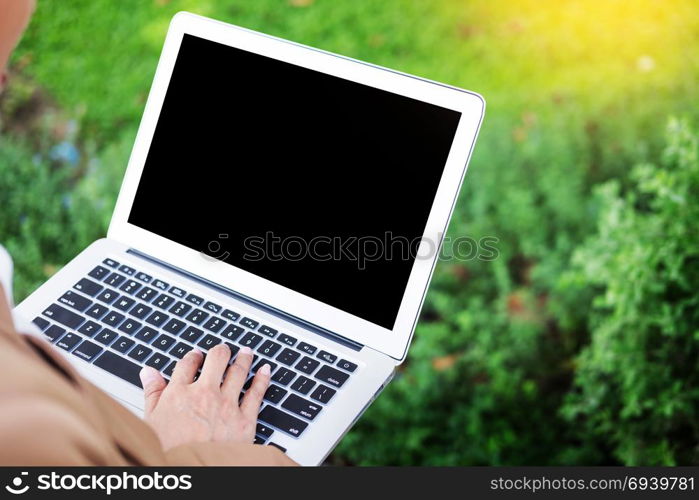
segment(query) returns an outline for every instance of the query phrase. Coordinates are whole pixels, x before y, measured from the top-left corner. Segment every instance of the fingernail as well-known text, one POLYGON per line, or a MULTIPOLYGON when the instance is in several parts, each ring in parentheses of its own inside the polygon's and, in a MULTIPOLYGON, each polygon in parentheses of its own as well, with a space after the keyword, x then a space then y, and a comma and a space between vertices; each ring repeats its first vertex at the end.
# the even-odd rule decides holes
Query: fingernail
POLYGON ((144 387, 150 384, 156 380, 158 376, 158 371, 151 367, 144 367, 139 373, 142 384, 144 387))
POLYGON ((189 354, 197 356, 203 355, 202 351, 198 349, 194 349, 190 351, 189 354))
POLYGON ((249 347, 245 346, 240 349, 240 353, 243 354, 248 355, 252 355, 252 351, 249 347))
POLYGON ((271 368, 269 364, 265 364, 259 369, 260 373, 266 376, 269 376, 271 373, 271 368))

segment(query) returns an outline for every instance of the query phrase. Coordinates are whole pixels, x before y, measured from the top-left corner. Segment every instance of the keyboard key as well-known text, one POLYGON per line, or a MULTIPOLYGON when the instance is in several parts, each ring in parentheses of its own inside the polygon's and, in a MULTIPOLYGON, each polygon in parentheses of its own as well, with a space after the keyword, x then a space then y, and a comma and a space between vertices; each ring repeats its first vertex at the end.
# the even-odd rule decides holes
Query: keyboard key
POLYGON ((296 344, 297 340, 297 339, 286 334, 281 333, 277 339, 281 342, 290 346, 294 346, 296 344))
POLYGON ((258 423, 256 426, 256 434, 266 438, 268 438, 273 434, 274 430, 264 424, 258 423))
POLYGON ((232 321, 236 321, 239 319, 240 315, 237 313, 228 309, 225 309, 221 314, 222 314, 222 316, 232 321))
POLYGON ((169 291, 171 294, 175 295, 180 298, 184 298, 187 294, 187 292, 177 287, 173 286, 169 291))
POLYGON ((272 328, 265 325, 261 325, 258 331, 258 332, 268 336, 270 337, 274 337, 278 332, 277 330, 272 328))
POLYGON ((67 351, 71 350, 82 340, 80 336, 75 333, 68 332, 56 342, 57 346, 67 351))
POLYGON ((289 366, 293 365, 299 358, 301 354, 295 351, 288 348, 285 348, 282 352, 276 359, 281 362, 289 366))
POLYGON ((240 348, 236 345, 226 342, 226 344, 229 348, 231 352, 231 358, 229 362, 229 365, 233 360, 233 359, 237 354, 239 352, 240 348))
POLYGON ((70 291, 68 291, 60 297, 59 302, 70 307, 79 311, 80 312, 84 312, 93 302, 77 293, 70 291))
POLYGON ((209 315, 209 314, 204 311, 199 309, 196 309, 187 316, 187 320, 193 323, 198 325, 202 323, 209 315))
POLYGON ((129 294, 134 294, 137 290, 141 288, 142 285, 138 282, 134 280, 127 280, 119 289, 129 294))
POLYGON ((290 394, 288 398, 282 403, 282 407, 293 413, 301 416, 312 421, 322 408, 319 404, 309 401, 294 394, 290 394))
POLYGON ((260 368, 266 364, 270 364, 270 373, 273 373, 275 369, 279 366, 275 363, 264 358, 261 358, 257 364, 251 369, 252 373, 256 373, 260 368))
POLYGON ((167 377, 171 377, 173 373, 175 367, 177 363, 176 360, 171 362, 163 372, 163 375, 167 377))
POLYGON ((142 325, 138 322, 134 320, 128 319, 117 329, 129 335, 133 335, 142 325))
POLYGON ((137 361, 141 362, 153 352, 150 348, 144 346, 138 345, 129 352, 128 356, 137 361))
POLYGON ((212 335, 208 334, 203 338, 196 344, 203 349, 207 350, 212 348, 220 343, 221 343, 221 339, 220 339, 212 335))
POLYGON ((118 273, 114 272, 112 274, 107 277, 104 281, 106 284, 114 287, 118 287, 126 278, 126 277, 118 273))
MULTIPOLYGON (((253 381, 253 376, 249 377, 243 386, 243 390, 247 391, 250 387, 251 386, 253 381)), ((242 394, 241 395, 242 397, 242 394)))
POLYGON ((103 328, 95 322, 91 321, 86 321, 78 330, 78 332, 90 337, 94 336, 98 332, 103 328))
POLYGON ((273 442, 269 442, 268 445, 268 446, 272 446, 278 449, 284 453, 288 450, 287 449, 278 444, 273 442))
POLYGON ((97 280, 101 280, 110 273, 109 269, 106 268, 98 265, 93 270, 88 273, 89 276, 97 280))
POLYGON ((36 317, 32 322, 33 323, 41 330, 46 330, 46 328, 51 324, 45 319, 40 317, 36 317))
POLYGON ((163 352, 167 352, 176 342, 174 338, 166 334, 162 334, 151 344, 155 347, 163 351, 163 352))
POLYGON ((94 340, 102 344, 107 345, 111 344, 119 335, 115 332, 105 328, 94 337, 94 340))
POLYGON ((171 297, 165 294, 162 294, 152 303, 156 306, 162 309, 168 309, 175 300, 171 297))
POLYGON ((102 321, 107 324, 111 326, 116 326, 120 324, 126 317, 122 314, 111 311, 105 317, 102 321))
POLYGON ((320 364, 320 362, 309 357, 305 356, 296 366, 297 369, 307 374, 311 374, 320 364))
POLYGON ((150 302, 159 293, 155 288, 145 287, 139 291, 136 295, 136 297, 146 302, 150 302))
POLYGON ((182 339, 192 343, 196 342, 203 334, 203 330, 201 330, 192 326, 188 326, 180 336, 182 339))
POLYGON ((240 323, 247 327, 251 329, 256 329, 259 324, 258 322, 246 317, 243 317, 240 321, 240 323))
POLYGON ((283 386, 287 385, 293 380, 296 375, 296 373, 289 369, 283 367, 276 371, 271 379, 283 386))
POLYGON ((88 362, 91 362, 97 355, 104 350, 98 345, 88 340, 85 340, 71 353, 88 362))
POLYGON ((271 384, 265 393, 264 398, 267 401, 274 403, 281 401, 288 391, 274 384, 271 384))
POLYGON ((145 364, 158 370, 161 370, 167 366, 171 359, 164 355, 159 353, 156 353, 148 359, 145 364))
POLYGON ((96 297, 98 301, 99 300, 107 304, 110 304, 116 300, 119 296, 119 294, 111 290, 107 289, 106 289, 96 297))
POLYGON ((165 291, 169 288, 169 284, 162 281, 162 280, 157 279, 152 282, 152 285, 160 290, 165 291))
POLYGON ((44 335, 48 338, 50 342, 54 342, 63 335, 66 331, 65 329, 56 325, 52 325, 44 331, 44 335))
POLYGON ((189 294, 186 298, 186 300, 198 306, 200 306, 204 303, 204 299, 200 297, 193 294, 189 294))
POLYGON ((164 330, 175 335, 176 335, 185 327, 185 323, 183 321, 173 318, 163 327, 163 331, 164 330))
POLYGON ((241 327, 236 325, 230 324, 219 334, 230 341, 235 341, 245 330, 241 327))
POLYGON ((128 311, 135 303, 134 299, 127 297, 123 296, 113 303, 113 307, 122 311, 128 311))
POLYGON ((296 391, 302 394, 306 395, 316 384, 316 382, 304 376, 300 376, 292 385, 291 388, 296 391))
POLYGON ((145 343, 150 343, 158 336, 159 332, 156 330, 145 325, 135 336, 135 338, 144 342, 145 343))
POLYGON ((262 336, 258 335, 251 332, 248 332, 240 341, 241 346, 245 346, 249 347, 253 350, 262 340, 262 336))
POLYGON ((338 362, 337 366, 349 372, 353 372, 357 369, 357 365, 346 360, 342 359, 338 362))
POLYGON ((149 307, 141 304, 138 304, 131 310, 129 314, 139 319, 144 319, 151 311, 152 313, 152 308, 149 307))
POLYGON ((263 445, 266 441, 266 439, 262 437, 258 436, 255 436, 254 439, 253 444, 258 445, 263 445))
POLYGON ((124 353, 128 352, 135 344, 134 340, 123 336, 120 336, 114 343, 111 347, 119 352, 124 353))
POLYGON ((139 376, 141 368, 140 366, 120 356, 109 351, 105 351, 95 360, 94 364, 99 367, 112 374, 135 385, 140 388, 142 387, 139 376))
POLYGON ((285 412, 279 410, 271 405, 267 405, 259 414, 259 420, 272 426, 294 437, 299 437, 307 427, 309 424, 285 412))
POLYGON ((51 304, 48 308, 44 310, 42 314, 67 327, 73 329, 75 329, 81 325, 85 320, 83 317, 56 304, 51 304))
POLYGON ((334 364, 337 359, 337 356, 330 353, 326 351, 321 350, 317 355, 317 357, 331 364, 334 364))
POLYGON ((136 271, 132 268, 126 265, 121 265, 118 269, 124 273, 130 276, 134 275, 136 271))
POLYGON ((336 393, 336 390, 333 389, 324 385, 320 384, 311 395, 311 398, 315 400, 325 404, 329 402, 336 393))
POLYGON ((104 287, 86 278, 82 278, 79 282, 75 284, 73 288, 89 296, 93 297, 103 289, 104 287))
POLYGON ((323 382, 335 387, 341 387, 346 381, 350 376, 346 373, 341 371, 327 365, 323 365, 320 370, 316 373, 315 377, 323 382))
POLYGON ((103 260, 103 263, 113 268, 117 268, 119 265, 120 264, 112 259, 108 258, 103 260))
POLYGON ((301 342, 296 348, 310 355, 312 355, 316 352, 317 348, 316 347, 304 342, 301 342))
POLYGON ((109 308, 103 305, 99 304, 93 304, 86 312, 87 315, 96 319, 99 319, 105 315, 109 310, 109 308))
POLYGON ((270 340, 266 340, 258 349, 258 352, 266 356, 274 357, 281 347, 281 345, 277 343, 270 340))
POLYGON ((159 328, 169 317, 169 316, 158 311, 154 311, 145 321, 159 328))
POLYGON ((204 324, 204 328, 216 333, 221 330, 226 323, 224 320, 218 317, 212 317, 204 324))
POLYGON ((179 317, 183 316, 192 309, 192 306, 181 301, 179 301, 168 311, 179 317))
POLYGON ((179 342, 168 352, 180 360, 185 354, 193 349, 190 345, 186 344, 183 342, 179 342))
POLYGON ((136 275, 136 278, 146 283, 150 283, 152 280, 152 276, 142 272, 138 272, 136 275))
POLYGON ((217 314, 221 311, 222 307, 216 304, 211 302, 207 302, 204 306, 204 309, 217 314))

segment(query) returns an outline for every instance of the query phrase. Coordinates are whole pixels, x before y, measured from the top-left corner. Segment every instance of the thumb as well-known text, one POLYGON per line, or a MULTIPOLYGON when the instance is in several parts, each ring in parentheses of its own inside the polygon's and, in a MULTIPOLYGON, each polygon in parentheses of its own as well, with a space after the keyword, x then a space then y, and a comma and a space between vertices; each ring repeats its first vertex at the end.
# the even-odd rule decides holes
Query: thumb
POLYGON ((167 385, 164 378, 162 376, 157 370, 151 367, 144 367, 140 372, 140 378, 144 389, 145 405, 145 415, 148 416, 155 408, 163 391, 167 385))

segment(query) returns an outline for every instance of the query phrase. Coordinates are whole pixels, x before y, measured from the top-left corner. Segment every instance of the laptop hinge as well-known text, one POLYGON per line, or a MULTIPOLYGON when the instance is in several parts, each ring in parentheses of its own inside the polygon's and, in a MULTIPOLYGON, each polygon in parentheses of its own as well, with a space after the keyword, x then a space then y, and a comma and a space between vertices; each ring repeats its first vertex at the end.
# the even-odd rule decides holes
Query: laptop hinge
POLYGON ((312 332, 335 342, 343 346, 359 352, 364 346, 363 345, 297 317, 242 294, 238 292, 196 275, 149 255, 132 248, 128 248, 127 252, 155 264, 195 281, 202 285, 210 288, 244 302, 252 306, 312 332))

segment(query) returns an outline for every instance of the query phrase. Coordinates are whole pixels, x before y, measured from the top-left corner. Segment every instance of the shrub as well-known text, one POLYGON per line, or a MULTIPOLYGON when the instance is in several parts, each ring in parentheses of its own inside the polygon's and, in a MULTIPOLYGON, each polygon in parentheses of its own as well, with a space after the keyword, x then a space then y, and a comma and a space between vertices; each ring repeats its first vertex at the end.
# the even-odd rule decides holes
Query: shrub
POLYGON ((578 357, 574 391, 563 409, 564 416, 573 424, 581 427, 581 434, 603 439, 618 460, 627 465, 699 464, 699 254, 699 139, 685 123, 673 119, 667 130, 667 147, 661 165, 642 164, 632 171, 633 186, 624 193, 618 181, 607 182, 596 191, 602 204, 597 233, 574 256, 575 270, 564 278, 564 287, 593 286, 597 292, 589 319, 590 341, 578 357))
POLYGON ((0 205, 2 212, 0 227, 1 242, 13 256, 15 263, 15 300, 20 301, 94 240, 104 237, 114 205, 133 138, 133 131, 126 131, 120 140, 105 150, 99 157, 87 160, 84 178, 64 165, 54 165, 42 152, 34 152, 29 145, 19 139, 6 136, 0 137, 0 205))

